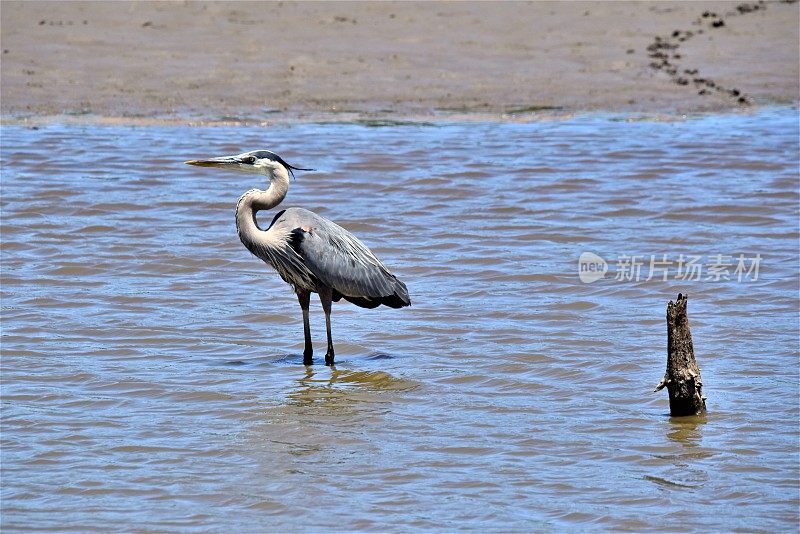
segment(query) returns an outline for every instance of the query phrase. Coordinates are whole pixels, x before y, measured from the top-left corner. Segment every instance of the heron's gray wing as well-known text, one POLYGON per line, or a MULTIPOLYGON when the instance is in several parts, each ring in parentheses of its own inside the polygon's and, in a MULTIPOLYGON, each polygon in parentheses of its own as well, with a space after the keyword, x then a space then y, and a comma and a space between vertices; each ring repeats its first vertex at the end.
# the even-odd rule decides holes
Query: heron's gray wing
POLYGON ((338 225, 312 212, 298 209, 289 214, 285 222, 295 226, 292 230, 292 245, 301 257, 308 268, 320 282, 333 289, 352 302, 365 307, 373 307, 384 304, 394 307, 399 307, 411 304, 406 286, 394 276, 366 246, 353 235, 338 225))

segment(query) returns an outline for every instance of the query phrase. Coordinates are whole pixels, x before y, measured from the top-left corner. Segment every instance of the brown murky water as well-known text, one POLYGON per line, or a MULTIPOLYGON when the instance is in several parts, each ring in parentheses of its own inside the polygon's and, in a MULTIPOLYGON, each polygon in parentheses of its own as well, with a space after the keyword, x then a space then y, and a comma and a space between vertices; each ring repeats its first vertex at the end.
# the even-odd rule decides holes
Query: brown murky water
MULTIPOLYGON (((777 107, 744 116, 698 117, 669 122, 617 120, 604 115, 530 124, 387 125, 306 125, 260 128, 2 127, 2 531, 75 531, 494 530, 792 530, 798 528, 798 421, 798 110, 777 107), (232 212, 239 194, 259 184, 256 176, 218 174, 182 165, 184 159, 270 147, 295 164, 320 169, 298 175, 286 203, 316 210, 355 232, 407 283, 415 304, 407 310, 363 310, 344 303, 334 309, 337 367, 303 366, 301 312, 288 286, 240 245, 232 212), (665 304, 680 291, 688 293, 694 340, 711 411, 700 418, 670 419, 666 393, 652 393, 666 362, 665 304), (587 283, 579 277, 579 257, 588 251, 608 262, 606 277, 587 283), (704 269, 687 277, 690 256, 704 269)), ((315 301, 311 321, 319 359, 324 347, 324 321, 315 301)))

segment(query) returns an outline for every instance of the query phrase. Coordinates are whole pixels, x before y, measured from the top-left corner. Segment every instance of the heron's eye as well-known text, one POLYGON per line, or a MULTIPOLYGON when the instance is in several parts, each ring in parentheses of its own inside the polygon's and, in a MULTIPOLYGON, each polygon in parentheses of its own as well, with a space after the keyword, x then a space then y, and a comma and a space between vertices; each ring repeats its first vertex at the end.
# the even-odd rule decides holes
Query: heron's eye
POLYGON ((248 164, 254 164, 256 160, 257 159, 253 156, 252 156, 245 158, 243 161, 248 164))

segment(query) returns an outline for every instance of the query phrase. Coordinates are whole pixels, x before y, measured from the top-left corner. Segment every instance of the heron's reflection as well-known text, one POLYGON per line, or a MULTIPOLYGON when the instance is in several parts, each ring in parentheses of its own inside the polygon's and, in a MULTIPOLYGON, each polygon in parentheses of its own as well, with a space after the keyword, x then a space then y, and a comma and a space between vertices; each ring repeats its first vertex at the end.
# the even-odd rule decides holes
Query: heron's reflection
POLYGON ((364 410, 375 412, 375 404, 387 404, 393 399, 385 393, 392 391, 399 392, 414 389, 418 385, 410 380, 395 377, 383 370, 349 370, 338 367, 305 366, 303 373, 296 381, 296 386, 287 395, 290 404, 297 406, 318 406, 336 408, 340 414, 358 410, 361 404, 364 410))
POLYGON ((328 403, 345 400, 345 392, 335 388, 342 372, 335 366, 331 366, 322 370, 311 365, 305 365, 304 374, 296 380, 297 385, 286 395, 291 404, 303 406, 328 403))

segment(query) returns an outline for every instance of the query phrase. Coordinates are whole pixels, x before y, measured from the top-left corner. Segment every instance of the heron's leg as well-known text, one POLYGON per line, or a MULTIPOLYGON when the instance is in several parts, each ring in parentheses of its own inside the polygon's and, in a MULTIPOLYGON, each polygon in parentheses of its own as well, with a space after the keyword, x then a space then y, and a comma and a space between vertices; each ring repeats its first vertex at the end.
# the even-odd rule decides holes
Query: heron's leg
POLYGON ((325 364, 331 366, 334 364, 334 351, 331 333, 331 323, 330 319, 332 299, 332 290, 326 287, 318 289, 318 291, 323 309, 325 314, 327 339, 327 350, 325 358, 325 364))
POLYGON ((305 344, 303 356, 304 356, 304 365, 311 365, 312 363, 313 350, 310 332, 309 315, 310 292, 306 290, 297 288, 297 294, 299 303, 302 308, 305 344))

